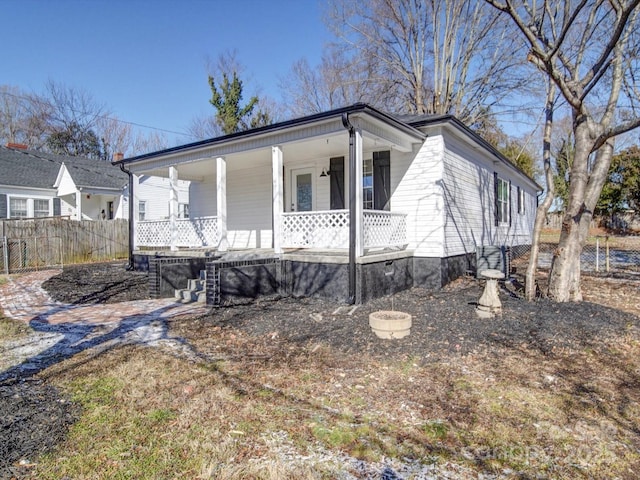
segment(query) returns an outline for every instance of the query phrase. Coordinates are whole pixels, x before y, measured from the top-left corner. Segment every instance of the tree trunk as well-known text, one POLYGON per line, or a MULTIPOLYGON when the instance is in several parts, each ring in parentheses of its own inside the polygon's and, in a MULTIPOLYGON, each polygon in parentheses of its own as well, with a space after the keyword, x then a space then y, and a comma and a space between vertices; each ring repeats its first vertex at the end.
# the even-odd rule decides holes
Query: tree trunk
POLYGON ((549 278, 548 293, 549 297, 559 302, 578 301, 582 300, 580 285, 580 256, 583 245, 580 229, 581 219, 585 210, 584 200, 589 176, 588 168, 591 149, 594 143, 590 129, 589 123, 583 116, 577 115, 574 119, 575 144, 574 157, 570 172, 570 190, 563 220, 559 242, 554 254, 549 278))
POLYGON ((543 161, 546 185, 546 194, 542 203, 538 206, 532 234, 532 243, 530 255, 525 278, 525 298, 529 301, 533 301, 536 296, 536 279, 539 253, 540 235, 546 219, 546 215, 553 201, 555 193, 554 189, 553 172, 551 166, 551 138, 553 123, 553 117, 555 98, 555 87, 553 83, 549 82, 547 93, 547 97, 545 111, 545 121, 543 143, 543 161))
POLYGON ((590 172, 589 169, 589 157, 594 144, 593 133, 585 121, 575 127, 576 136, 575 143, 575 156, 571 171, 571 180, 568 205, 563 221, 559 243, 554 255, 549 281, 548 295, 558 302, 581 301, 582 297, 580 286, 580 256, 588 237, 590 222, 593 217, 593 213, 607 176, 613 152, 613 139, 607 141, 597 152, 590 172))

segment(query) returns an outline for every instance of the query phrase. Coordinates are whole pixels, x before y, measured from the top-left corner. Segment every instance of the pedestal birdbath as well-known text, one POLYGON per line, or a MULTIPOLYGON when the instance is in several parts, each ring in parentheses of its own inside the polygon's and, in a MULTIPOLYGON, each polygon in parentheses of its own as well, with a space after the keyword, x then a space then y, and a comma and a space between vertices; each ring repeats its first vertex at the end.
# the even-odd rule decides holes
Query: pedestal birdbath
POLYGON ((502 313, 502 306, 499 298, 497 281, 504 278, 504 275, 502 271, 494 269, 488 269, 480 272, 480 275, 486 279, 486 283, 484 291, 478 302, 476 309, 477 315, 481 318, 492 318, 496 315, 502 313))

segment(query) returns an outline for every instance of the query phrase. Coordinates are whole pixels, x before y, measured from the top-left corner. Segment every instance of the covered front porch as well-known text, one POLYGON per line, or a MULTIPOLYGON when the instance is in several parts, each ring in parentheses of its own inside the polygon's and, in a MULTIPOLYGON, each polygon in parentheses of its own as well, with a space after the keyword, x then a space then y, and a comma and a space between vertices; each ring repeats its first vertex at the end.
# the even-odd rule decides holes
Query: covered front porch
POLYGON ((293 249, 350 250, 356 259, 375 249, 404 249, 409 245, 407 215, 401 202, 392 201, 395 187, 392 173, 395 164, 406 164, 406 156, 412 156, 415 145, 423 139, 417 131, 393 125, 393 119, 355 113, 331 115, 298 125, 287 125, 276 128, 265 127, 249 133, 229 135, 218 140, 165 151, 132 164, 129 170, 137 175, 154 175, 168 178, 170 187, 167 193, 168 218, 148 218, 133 214, 133 245, 136 250, 161 250, 204 249, 217 252, 270 248, 277 254, 293 249), (180 214, 176 188, 178 180, 190 180, 188 219, 180 214))

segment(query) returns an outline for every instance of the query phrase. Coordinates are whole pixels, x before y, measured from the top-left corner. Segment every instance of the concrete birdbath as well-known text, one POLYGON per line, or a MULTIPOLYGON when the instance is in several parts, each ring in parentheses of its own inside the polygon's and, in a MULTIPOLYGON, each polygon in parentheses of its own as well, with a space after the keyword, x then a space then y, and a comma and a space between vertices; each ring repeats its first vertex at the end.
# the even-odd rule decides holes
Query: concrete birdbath
POLYGON ((369 323, 373 331, 378 338, 387 339, 398 339, 409 335, 412 324, 412 316, 408 313, 396 311, 387 311, 383 310, 370 313, 369 318, 369 323))
POLYGON ((476 309, 477 315, 481 318, 492 318, 496 315, 502 313, 502 308, 498 293, 498 288, 497 281, 504 278, 504 275, 502 271, 494 269, 488 269, 480 272, 480 275, 486 279, 486 283, 484 291, 478 302, 476 309))

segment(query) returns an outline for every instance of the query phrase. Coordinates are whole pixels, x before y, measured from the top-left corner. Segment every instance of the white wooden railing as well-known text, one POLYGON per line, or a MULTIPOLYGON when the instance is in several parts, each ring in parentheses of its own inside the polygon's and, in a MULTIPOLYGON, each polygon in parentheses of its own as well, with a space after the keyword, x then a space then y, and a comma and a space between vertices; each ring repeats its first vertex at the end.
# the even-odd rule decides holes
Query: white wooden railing
MULTIPOLYGON (((349 210, 332 210, 330 211, 296 212, 282 213, 282 247, 287 248, 327 248, 346 249, 349 245, 349 210)), ((364 248, 397 247, 406 245, 406 214, 374 210, 365 210, 363 219, 364 241, 364 248)))
POLYGON ((364 248, 400 247, 405 246, 407 242, 406 214, 375 210, 365 210, 363 219, 364 243, 364 248))
POLYGON ((293 212, 282 213, 282 247, 287 248, 348 248, 349 242, 349 210, 333 210, 329 211, 293 212))
MULTIPOLYGON (((215 247, 218 243, 217 217, 213 216, 211 217, 198 217, 186 219, 177 219, 175 222, 175 247, 215 247)), ((135 241, 136 247, 168 247, 172 246, 172 234, 170 220, 161 220, 139 221, 135 223, 135 241)))

